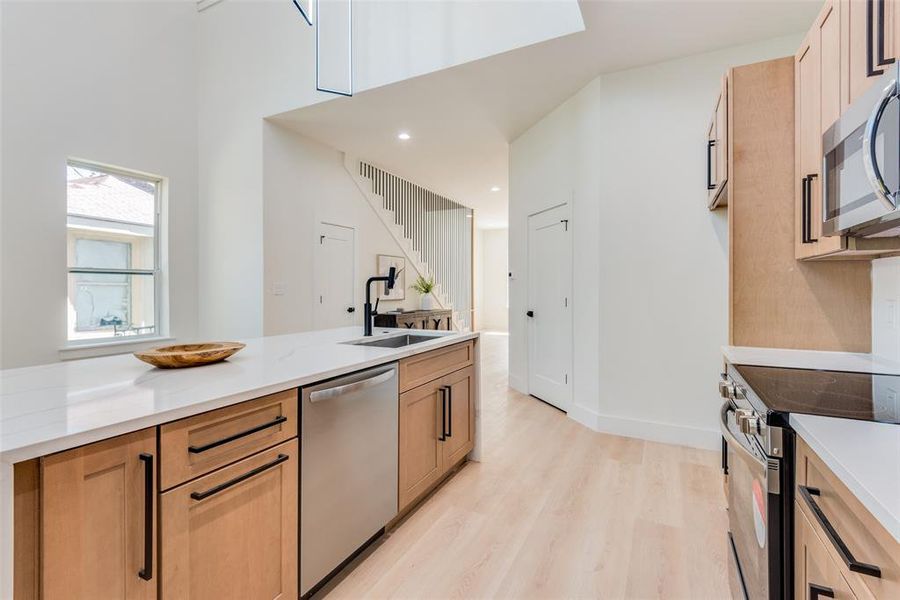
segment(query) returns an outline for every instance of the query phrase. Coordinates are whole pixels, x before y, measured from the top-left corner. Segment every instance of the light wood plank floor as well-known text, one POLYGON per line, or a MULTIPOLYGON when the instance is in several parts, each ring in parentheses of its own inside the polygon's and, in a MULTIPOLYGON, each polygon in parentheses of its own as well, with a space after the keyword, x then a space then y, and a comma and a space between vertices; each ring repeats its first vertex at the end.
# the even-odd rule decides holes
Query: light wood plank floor
POLYGON ((318 595, 331 600, 369 598, 606 598, 729 599, 726 565, 727 555, 725 502, 718 453, 595 433, 546 404, 507 388, 507 337, 488 334, 482 338, 482 388, 484 461, 467 464, 413 513, 318 595))

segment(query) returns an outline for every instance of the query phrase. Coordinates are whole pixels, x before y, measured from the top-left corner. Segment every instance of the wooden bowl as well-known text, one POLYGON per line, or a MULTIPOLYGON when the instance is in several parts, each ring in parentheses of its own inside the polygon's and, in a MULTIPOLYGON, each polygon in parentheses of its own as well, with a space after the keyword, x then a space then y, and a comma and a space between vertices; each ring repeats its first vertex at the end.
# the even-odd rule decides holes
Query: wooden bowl
POLYGON ((137 358, 158 368, 182 368, 200 366, 223 361, 245 347, 245 344, 238 342, 212 342, 204 343, 177 345, 162 347, 146 351, 141 351, 133 353, 137 358))

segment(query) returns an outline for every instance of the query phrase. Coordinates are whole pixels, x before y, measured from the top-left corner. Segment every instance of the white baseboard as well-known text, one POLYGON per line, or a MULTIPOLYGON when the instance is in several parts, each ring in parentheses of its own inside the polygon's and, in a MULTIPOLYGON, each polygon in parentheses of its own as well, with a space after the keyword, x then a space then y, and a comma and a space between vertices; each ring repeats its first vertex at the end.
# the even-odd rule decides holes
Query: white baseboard
POLYGON ((642 420, 609 415, 603 415, 580 406, 574 405, 568 413, 569 417, 595 431, 629 437, 702 449, 715 450, 721 448, 721 436, 720 431, 697 428, 674 424, 642 420))
POLYGON ((528 393, 527 379, 521 376, 509 373, 508 378, 508 382, 510 387, 519 392, 527 395, 528 393))

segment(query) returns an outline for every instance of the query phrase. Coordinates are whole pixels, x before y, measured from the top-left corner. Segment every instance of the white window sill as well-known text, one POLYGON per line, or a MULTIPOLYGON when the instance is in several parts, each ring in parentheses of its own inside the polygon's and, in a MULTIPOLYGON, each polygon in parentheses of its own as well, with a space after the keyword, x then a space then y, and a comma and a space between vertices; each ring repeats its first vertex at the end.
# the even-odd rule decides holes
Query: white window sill
POLYGON ((127 353, 175 340, 167 336, 157 336, 130 340, 120 340, 84 343, 75 343, 59 348, 59 355, 61 360, 69 360, 127 353))

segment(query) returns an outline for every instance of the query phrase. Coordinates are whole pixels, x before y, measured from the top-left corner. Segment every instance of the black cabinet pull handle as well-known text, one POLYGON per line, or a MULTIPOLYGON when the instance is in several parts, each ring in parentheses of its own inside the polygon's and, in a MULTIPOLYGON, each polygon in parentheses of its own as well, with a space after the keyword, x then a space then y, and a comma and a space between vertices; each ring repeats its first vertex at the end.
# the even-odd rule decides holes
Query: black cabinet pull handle
POLYGON ((138 458, 144 463, 144 473, 145 477, 144 484, 144 564, 143 568, 139 570, 138 575, 140 578, 148 581, 152 579, 153 559, 153 536, 154 532, 153 523, 154 495, 153 482, 154 472, 153 463, 154 465, 153 454, 141 453, 138 458))
POLYGON ((823 586, 818 585, 813 583, 809 583, 809 600, 818 600, 820 597, 835 598, 833 589, 823 586))
POLYGON ((216 441, 202 446, 188 446, 188 452, 198 454, 236 440, 285 422, 288 420, 286 416, 281 415, 271 421, 216 441))
POLYGON ((874 565, 857 561, 812 496, 820 496, 820 489, 800 485, 798 488, 802 497, 820 525, 850 571, 856 572, 874 577, 881 578, 881 569, 874 565))
POLYGON ((879 42, 877 57, 877 66, 885 66, 894 63, 895 59, 893 57, 889 58, 885 58, 885 30, 885 0, 878 0, 878 12, 877 16, 878 20, 879 42))
MULTIPOLYGON (((874 68, 875 66, 874 35, 874 0, 866 0, 866 39, 867 65, 867 77, 877 76, 883 74, 883 70, 874 68)), ((883 47, 883 6, 882 9, 882 39, 881 44, 883 47)), ((883 48, 879 51, 883 55, 883 48)))
POLYGON ((807 192, 806 197, 807 207, 806 211, 807 219, 807 237, 808 243, 813 243, 818 241, 818 238, 813 237, 812 218, 813 213, 812 209, 813 195, 813 181, 819 176, 815 173, 807 175, 807 192))
POLYGON ((443 386, 439 388, 441 403, 441 432, 438 438, 439 441, 444 441, 447 439, 446 432, 447 403, 446 388, 443 386))
POLYGON ((446 439, 452 437, 452 386, 445 386, 447 394, 447 429, 445 435, 446 439))
POLYGON ((355 307, 348 307, 347 310, 348 313, 354 313, 355 311, 355 307))
POLYGON ((191 492, 190 497, 194 500, 199 501, 216 494, 272 468, 290 459, 289 455, 279 454, 277 458, 265 464, 255 468, 235 478, 218 485, 203 492, 191 492))
POLYGON ((529 317, 533 318, 534 316, 534 312, 533 310, 529 310, 526 312, 526 316, 529 317))
POLYGON ((809 243, 808 222, 809 224, 808 213, 808 196, 809 190, 807 177, 803 177, 801 185, 801 242, 804 244, 809 243))
POLYGON ((716 184, 712 180, 712 149, 716 144, 716 140, 708 140, 707 145, 707 190, 713 190, 716 188, 716 184))

